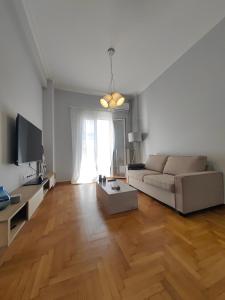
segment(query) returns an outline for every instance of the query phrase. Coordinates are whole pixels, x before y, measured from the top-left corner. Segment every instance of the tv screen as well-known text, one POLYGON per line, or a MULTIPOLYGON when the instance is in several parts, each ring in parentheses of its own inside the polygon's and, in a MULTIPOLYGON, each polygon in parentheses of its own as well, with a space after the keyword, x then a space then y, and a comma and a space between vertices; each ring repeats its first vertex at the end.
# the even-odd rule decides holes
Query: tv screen
POLYGON ((42 159, 42 131, 35 126, 34 125, 19 114, 18 113, 16 120, 16 141, 17 147, 16 160, 16 164, 19 165, 23 163, 39 161, 42 159))

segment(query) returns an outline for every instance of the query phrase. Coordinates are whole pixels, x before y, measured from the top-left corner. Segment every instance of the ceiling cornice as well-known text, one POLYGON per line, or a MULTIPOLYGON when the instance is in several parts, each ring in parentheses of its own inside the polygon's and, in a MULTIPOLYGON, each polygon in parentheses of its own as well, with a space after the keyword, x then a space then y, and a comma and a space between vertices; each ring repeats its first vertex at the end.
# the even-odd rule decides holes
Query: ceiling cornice
POLYGON ((26 38, 28 46, 29 46, 32 58, 39 74, 42 86, 46 86, 47 80, 48 77, 49 79, 49 74, 47 64, 39 45, 37 35, 34 30, 33 22, 30 17, 31 15, 28 11, 28 7, 25 1, 23 0, 13 0, 13 3, 18 17, 26 38))
MULTIPOLYGON (((57 90, 65 91, 68 92, 81 94, 86 95, 100 97, 108 92, 106 91, 101 91, 91 90, 76 88, 54 84, 54 88, 57 90)), ((136 94, 123 94, 127 99, 132 98, 138 95, 138 93, 134 93, 136 94)))

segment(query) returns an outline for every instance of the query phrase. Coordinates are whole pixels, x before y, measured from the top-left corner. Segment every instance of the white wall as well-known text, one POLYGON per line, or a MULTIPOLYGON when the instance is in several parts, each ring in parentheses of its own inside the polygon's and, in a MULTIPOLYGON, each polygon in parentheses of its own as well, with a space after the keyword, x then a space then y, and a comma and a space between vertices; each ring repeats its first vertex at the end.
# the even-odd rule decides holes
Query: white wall
POLYGON ((5 0, 1 0, 0 3, 0 185, 4 185, 10 192, 23 183, 23 175, 31 172, 27 166, 18 167, 13 164, 15 147, 15 117, 18 112, 37 126, 42 129, 42 90, 38 75, 32 60, 30 52, 27 46, 26 41, 12 6, 11 1, 5 0))
POLYGON ((149 134, 143 144, 143 161, 149 153, 204 154, 208 156, 210 161, 215 169, 225 171, 225 33, 225 19, 220 23, 183 56, 140 95, 140 113, 141 131, 149 134))

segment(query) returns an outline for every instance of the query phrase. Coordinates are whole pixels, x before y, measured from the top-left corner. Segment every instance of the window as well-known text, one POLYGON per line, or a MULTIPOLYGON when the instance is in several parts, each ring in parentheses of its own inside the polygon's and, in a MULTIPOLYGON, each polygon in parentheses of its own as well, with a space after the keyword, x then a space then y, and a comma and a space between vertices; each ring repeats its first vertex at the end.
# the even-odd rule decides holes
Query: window
MULTIPOLYGON (((80 119, 80 123, 80 127, 73 123, 72 124, 72 129, 76 127, 80 128, 81 134, 78 134, 79 140, 74 138, 74 147, 73 154, 76 159, 76 165, 74 165, 75 172, 76 176, 72 179, 72 183, 86 183, 95 181, 99 174, 100 175, 111 176, 113 145, 114 141, 113 134, 113 125, 112 120, 111 113, 107 112, 101 112, 99 113, 87 113, 83 115, 80 119), (80 161, 81 162, 77 163, 77 156, 80 152, 80 161)), ((77 116, 76 120, 79 119, 77 116)))

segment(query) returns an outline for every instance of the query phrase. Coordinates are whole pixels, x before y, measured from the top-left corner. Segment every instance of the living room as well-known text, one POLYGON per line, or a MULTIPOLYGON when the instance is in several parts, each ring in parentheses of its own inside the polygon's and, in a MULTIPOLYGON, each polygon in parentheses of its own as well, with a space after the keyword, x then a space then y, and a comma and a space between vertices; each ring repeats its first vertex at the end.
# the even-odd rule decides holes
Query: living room
POLYGON ((225 299, 225 230, 224 183, 225 161, 225 117, 225 83, 225 2, 220 0, 174 1, 90 1, 68 0, 61 1, 45 0, 0 0, 0 7, 0 225, 0 299, 225 299))

